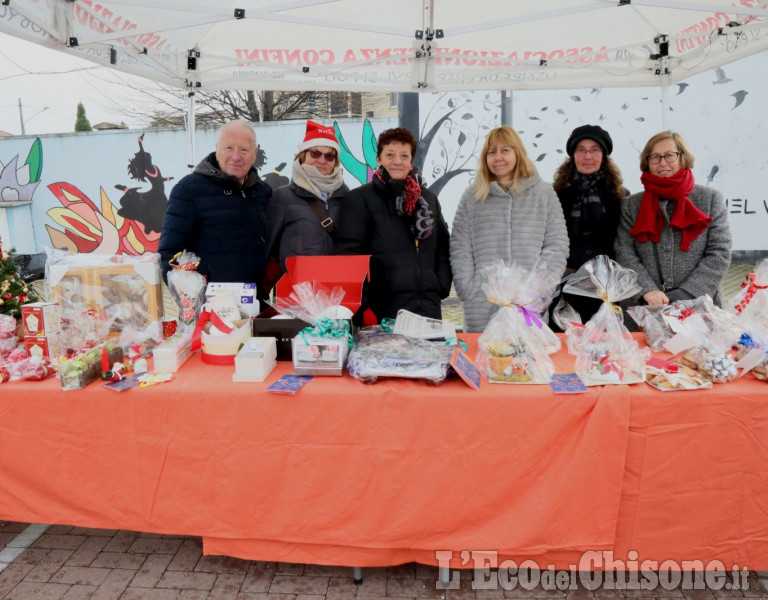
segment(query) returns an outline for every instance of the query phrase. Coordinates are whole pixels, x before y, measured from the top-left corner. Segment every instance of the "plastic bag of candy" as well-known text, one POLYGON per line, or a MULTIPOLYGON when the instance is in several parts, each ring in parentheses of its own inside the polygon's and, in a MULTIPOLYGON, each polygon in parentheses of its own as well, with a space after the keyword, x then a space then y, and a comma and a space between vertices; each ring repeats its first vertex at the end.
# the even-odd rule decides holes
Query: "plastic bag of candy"
POLYGON ((704 296, 689 300, 683 300, 667 305, 640 305, 629 307, 627 312, 643 331, 645 335, 647 344, 656 352, 667 351, 665 344, 678 334, 684 335, 689 338, 694 337, 699 337, 701 331, 710 331, 712 327, 714 304, 709 296, 704 296))
POLYGON ((641 351, 637 342, 624 325, 621 310, 617 303, 640 292, 636 272, 623 267, 605 255, 601 255, 587 262, 571 275, 564 287, 563 292, 603 299, 603 304, 598 311, 586 324, 574 348, 576 352, 575 371, 585 385, 620 384, 645 382, 645 363, 649 354, 641 351))

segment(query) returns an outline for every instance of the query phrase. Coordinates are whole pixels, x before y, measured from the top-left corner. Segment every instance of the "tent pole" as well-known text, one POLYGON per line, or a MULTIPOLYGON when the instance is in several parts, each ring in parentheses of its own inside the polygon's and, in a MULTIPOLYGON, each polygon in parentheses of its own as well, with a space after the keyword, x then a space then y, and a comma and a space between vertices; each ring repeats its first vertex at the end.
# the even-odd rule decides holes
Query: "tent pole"
POLYGON ((188 92, 188 109, 186 127, 186 144, 187 166, 191 172, 194 168, 195 146, 195 92, 188 92))
POLYGON ((500 98, 501 106, 501 125, 505 125, 512 126, 512 90, 504 90, 500 92, 501 100, 500 98))
POLYGON ((668 127, 669 99, 669 75, 664 73, 661 77, 662 82, 661 91, 662 119, 661 118, 662 130, 666 131, 668 127))

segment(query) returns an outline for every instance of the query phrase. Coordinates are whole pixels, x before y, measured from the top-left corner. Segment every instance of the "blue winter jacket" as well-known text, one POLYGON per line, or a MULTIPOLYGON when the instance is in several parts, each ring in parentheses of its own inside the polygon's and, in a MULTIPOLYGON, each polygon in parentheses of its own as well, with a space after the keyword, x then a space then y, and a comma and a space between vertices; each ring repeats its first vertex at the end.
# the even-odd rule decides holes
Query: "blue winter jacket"
POLYGON ((201 258, 198 270, 211 282, 256 282, 260 298, 266 298, 262 286, 269 243, 269 232, 267 220, 267 207, 273 191, 260 178, 253 167, 242 186, 237 178, 222 172, 213 152, 199 163, 192 173, 182 178, 172 189, 159 243, 164 277, 170 269, 168 263, 176 253, 186 249, 194 252, 201 258))

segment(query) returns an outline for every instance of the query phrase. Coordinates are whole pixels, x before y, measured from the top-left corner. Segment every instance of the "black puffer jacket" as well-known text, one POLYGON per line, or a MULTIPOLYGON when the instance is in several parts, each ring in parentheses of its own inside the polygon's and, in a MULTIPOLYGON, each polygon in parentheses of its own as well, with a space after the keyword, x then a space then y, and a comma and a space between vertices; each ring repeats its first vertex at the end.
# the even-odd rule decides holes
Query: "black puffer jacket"
POLYGON ((220 171, 214 152, 199 163, 192 173, 182 178, 172 189, 159 244, 164 276, 170 268, 168 262, 176 253, 186 249, 195 252, 201 259, 198 271, 214 282, 253 282, 257 284, 260 298, 264 298, 262 283, 266 264, 269 238, 267 219, 267 208, 272 192, 252 167, 243 186, 236 178, 220 171))
POLYGON ((343 249, 350 254, 372 254, 370 282, 366 289, 363 307, 371 308, 378 319, 396 317, 398 309, 404 309, 431 318, 441 319, 441 300, 449 295, 452 277, 449 256, 449 234, 437 197, 426 188, 422 188, 422 194, 435 218, 435 226, 431 236, 416 243, 406 218, 397 215, 394 198, 389 196, 382 183, 372 182, 350 191, 345 198, 340 216, 338 231, 343 249))
POLYGON ((285 272, 285 259, 291 256, 318 256, 339 254, 340 251, 334 238, 343 198, 350 191, 345 184, 335 191, 326 203, 311 192, 291 181, 289 185, 278 188, 274 193, 269 203, 268 217, 270 230, 270 255, 278 259, 283 272, 285 272), (309 203, 327 204, 327 213, 334 223, 334 236, 330 235, 323 227, 317 215, 310 207, 309 203))

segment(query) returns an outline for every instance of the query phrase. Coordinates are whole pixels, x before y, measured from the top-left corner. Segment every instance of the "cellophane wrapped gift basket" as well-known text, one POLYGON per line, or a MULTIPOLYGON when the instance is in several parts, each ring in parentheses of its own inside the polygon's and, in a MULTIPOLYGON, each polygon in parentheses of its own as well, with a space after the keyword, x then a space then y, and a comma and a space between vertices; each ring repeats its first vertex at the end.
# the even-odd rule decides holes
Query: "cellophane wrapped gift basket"
POLYGON ((561 345, 559 339, 546 323, 545 314, 559 281, 559 274, 551 272, 542 260, 529 270, 517 264, 498 261, 485 268, 483 274, 486 280, 482 287, 488 301, 499 306, 478 340, 477 365, 490 383, 509 383, 548 384, 554 371, 554 364, 548 354, 559 351, 561 345))
POLYGON ((198 256, 192 252, 184 250, 173 257, 170 262, 172 269, 168 272, 167 279, 170 296, 178 306, 180 324, 183 329, 193 329, 201 313, 205 299, 206 281, 204 276, 196 271, 200 261, 198 256))
POLYGON ((640 305, 629 307, 626 311, 638 325, 645 334, 646 342, 654 352, 663 352, 668 350, 667 345, 670 340, 679 334, 690 338, 699 336, 701 331, 705 333, 712 330, 715 308, 711 297, 706 295, 701 297, 689 300, 682 300, 668 305, 640 305))
POLYGON ((645 363, 648 356, 640 350, 639 345, 623 323, 622 311, 617 302, 640 293, 635 272, 620 265, 605 255, 600 255, 587 262, 570 276, 562 292, 602 299, 603 304, 598 311, 586 324, 572 347, 576 354, 575 371, 585 385, 624 384, 645 382, 645 363))

